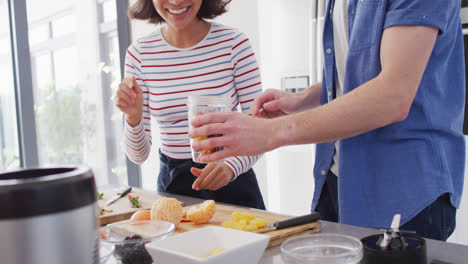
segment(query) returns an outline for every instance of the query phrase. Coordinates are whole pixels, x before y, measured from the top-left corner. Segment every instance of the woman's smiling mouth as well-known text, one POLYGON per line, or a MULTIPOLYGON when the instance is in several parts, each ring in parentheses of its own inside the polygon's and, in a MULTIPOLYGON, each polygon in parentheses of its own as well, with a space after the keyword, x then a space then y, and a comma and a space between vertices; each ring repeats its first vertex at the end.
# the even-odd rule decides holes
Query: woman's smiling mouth
POLYGON ((184 13, 191 7, 189 6, 184 8, 178 9, 166 9, 168 12, 174 15, 179 15, 184 13))

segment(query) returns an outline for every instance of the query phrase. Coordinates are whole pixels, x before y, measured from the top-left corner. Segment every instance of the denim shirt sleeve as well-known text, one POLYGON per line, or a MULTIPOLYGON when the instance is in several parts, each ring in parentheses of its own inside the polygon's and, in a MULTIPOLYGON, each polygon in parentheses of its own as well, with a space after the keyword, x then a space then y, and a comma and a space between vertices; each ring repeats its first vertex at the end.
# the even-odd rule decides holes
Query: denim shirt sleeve
POLYGON ((384 23, 384 29, 393 26, 404 25, 427 26, 437 27, 442 35, 446 31, 450 18, 451 12, 455 6, 455 4, 459 4, 459 0, 389 0, 387 6, 386 17, 384 23))

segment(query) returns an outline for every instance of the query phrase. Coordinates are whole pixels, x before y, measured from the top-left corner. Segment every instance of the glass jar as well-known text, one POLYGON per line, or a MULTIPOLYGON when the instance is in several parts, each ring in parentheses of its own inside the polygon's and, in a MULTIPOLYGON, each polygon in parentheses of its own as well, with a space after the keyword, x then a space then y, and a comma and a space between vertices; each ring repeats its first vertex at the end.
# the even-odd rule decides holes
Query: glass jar
MULTIPOLYGON (((190 128, 192 130, 191 120, 196 116, 202 115, 207 113, 228 112, 230 111, 230 98, 221 96, 209 95, 194 95, 188 97, 188 120, 190 128)), ((200 161, 201 157, 206 154, 210 154, 223 149, 223 147, 218 147, 211 149, 205 149, 200 151, 196 151, 191 149, 192 156, 192 160, 197 163, 204 163, 200 161)), ((215 137, 217 135, 208 135, 206 136, 202 136, 194 139, 190 139, 190 145, 192 146, 193 142, 200 141, 211 137, 215 137)), ((216 162, 223 162, 223 160, 220 160, 216 162)))

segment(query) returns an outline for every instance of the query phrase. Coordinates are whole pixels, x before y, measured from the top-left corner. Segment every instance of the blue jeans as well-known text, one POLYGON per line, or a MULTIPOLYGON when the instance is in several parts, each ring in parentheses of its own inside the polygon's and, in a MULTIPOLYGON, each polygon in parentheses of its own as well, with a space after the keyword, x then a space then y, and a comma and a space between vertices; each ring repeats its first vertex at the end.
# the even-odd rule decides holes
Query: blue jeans
MULTIPOLYGON (((446 241, 453 232, 456 225, 456 208, 451 204, 449 194, 446 193, 438 197, 438 199, 424 209, 399 229, 406 231, 415 231, 417 235, 427 238, 446 241)), ((325 181, 317 206, 315 210, 321 214, 321 219, 333 222, 338 222, 338 215, 339 206, 337 197, 337 178, 330 170, 325 181)), ((385 229, 390 227, 381 227, 385 229)))
POLYGON ((160 173, 158 179, 158 191, 193 197, 208 200, 214 200, 218 202, 254 208, 265 210, 265 206, 254 171, 251 169, 245 173, 240 175, 233 181, 227 185, 215 191, 207 190, 196 191, 191 188, 193 183, 197 178, 189 172, 192 167, 202 169, 207 165, 193 162, 191 159, 177 160, 169 157, 160 152, 160 173))

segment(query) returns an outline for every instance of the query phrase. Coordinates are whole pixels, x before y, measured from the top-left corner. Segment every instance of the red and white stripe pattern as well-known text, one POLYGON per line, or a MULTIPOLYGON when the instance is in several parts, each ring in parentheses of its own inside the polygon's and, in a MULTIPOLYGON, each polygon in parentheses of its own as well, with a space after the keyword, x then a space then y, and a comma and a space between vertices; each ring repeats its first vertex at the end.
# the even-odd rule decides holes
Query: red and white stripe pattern
MULTIPOLYGON (((214 22, 206 38, 193 47, 188 49, 175 48, 166 42, 161 34, 160 30, 136 41, 127 49, 125 72, 126 77, 135 76, 138 84, 143 90, 144 101, 142 122, 136 127, 125 126, 123 145, 129 159, 136 163, 141 164, 147 159, 151 148, 151 122, 157 122, 160 129, 160 150, 166 155, 175 159, 191 159, 191 153, 188 135, 189 128, 188 119, 187 99, 189 95, 216 95, 230 97, 233 111, 239 106, 244 113, 251 114, 250 108, 254 98, 262 92, 260 73, 253 50, 247 37, 237 30, 214 22)), ((225 163, 234 171, 236 177, 250 169, 260 156, 240 156, 226 159, 225 163)))

